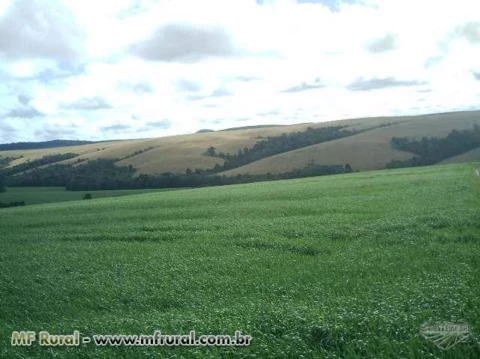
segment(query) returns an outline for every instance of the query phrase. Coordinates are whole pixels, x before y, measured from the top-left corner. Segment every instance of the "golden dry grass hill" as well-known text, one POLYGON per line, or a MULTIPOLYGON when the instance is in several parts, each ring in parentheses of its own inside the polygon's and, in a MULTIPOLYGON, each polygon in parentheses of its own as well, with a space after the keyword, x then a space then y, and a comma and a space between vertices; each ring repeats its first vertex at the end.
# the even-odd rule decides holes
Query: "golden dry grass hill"
MULTIPOLYGON (((166 172, 183 173, 188 168, 211 168, 217 163, 222 165, 223 159, 205 155, 206 149, 211 146, 224 153, 236 153, 238 149, 252 146, 260 139, 292 132, 303 131, 310 127, 316 128, 342 125, 351 130, 359 130, 358 134, 274 155, 225 172, 225 175, 278 173, 290 171, 304 167, 309 163, 330 165, 348 163, 356 170, 370 170, 384 168, 385 164, 393 160, 404 160, 412 157, 411 153, 400 151, 393 148, 390 141, 392 137, 405 137, 420 138, 424 136, 444 137, 452 130, 471 129, 474 124, 480 124, 480 111, 459 112, 414 116, 365 118, 281 126, 246 128, 155 138, 101 142, 76 146, 50 148, 46 149, 0 151, 0 157, 16 157, 9 166, 55 154, 74 153, 79 156, 57 163, 74 163, 80 160, 115 159, 118 165, 131 165, 136 169, 138 174, 158 174, 166 172)), ((444 163, 472 161, 480 160, 480 148, 448 159, 444 163)))

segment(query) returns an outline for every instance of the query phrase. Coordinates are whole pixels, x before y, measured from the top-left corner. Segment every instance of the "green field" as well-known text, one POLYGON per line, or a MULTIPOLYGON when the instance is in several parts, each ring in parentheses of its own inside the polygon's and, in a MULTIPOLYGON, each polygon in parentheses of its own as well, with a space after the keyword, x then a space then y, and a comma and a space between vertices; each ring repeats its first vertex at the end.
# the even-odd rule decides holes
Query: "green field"
POLYGON ((45 204, 0 210, 0 357, 11 358, 41 357, 123 358, 158 357, 341 358, 480 358, 480 179, 473 173, 480 165, 466 164, 371 172, 243 185, 195 189, 84 201, 45 204), (200 334, 233 334, 237 329, 254 337, 251 346, 239 348, 96 347, 92 344, 76 348, 10 347, 10 337, 13 330, 45 330, 57 334, 67 334, 79 329, 82 335, 105 334, 152 334, 156 329, 168 334, 188 334, 191 329, 200 334), (444 351, 419 335, 420 326, 427 321, 468 322, 474 335, 468 341, 444 351))
POLYGON ((150 189, 128 190, 110 190, 88 191, 67 191, 62 187, 9 187, 6 192, 0 193, 0 202, 7 203, 17 201, 25 201, 27 205, 34 204, 48 203, 81 200, 86 193, 90 193, 93 199, 108 197, 113 197, 154 192, 165 191, 165 189, 150 189))

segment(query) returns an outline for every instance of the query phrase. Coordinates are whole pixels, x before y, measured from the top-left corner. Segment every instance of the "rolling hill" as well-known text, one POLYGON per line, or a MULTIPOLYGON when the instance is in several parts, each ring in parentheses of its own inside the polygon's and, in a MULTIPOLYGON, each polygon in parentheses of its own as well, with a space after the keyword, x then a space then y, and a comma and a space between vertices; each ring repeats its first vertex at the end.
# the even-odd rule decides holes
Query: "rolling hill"
MULTIPOLYGON (((278 173, 302 168, 310 163, 330 165, 348 163, 356 170, 371 170, 384 168, 385 164, 393 160, 405 160, 412 157, 411 153, 397 150, 392 147, 390 141, 392 137, 405 137, 420 138, 424 136, 445 136, 452 130, 470 129, 475 124, 480 124, 480 111, 469 111, 415 116, 393 117, 365 118, 281 126, 246 128, 223 131, 207 132, 156 138, 100 142, 75 146, 22 150, 0 151, 0 158, 16 158, 8 164, 13 166, 54 154, 74 153, 79 156, 56 163, 66 164, 98 159, 114 159, 118 165, 132 166, 137 170, 137 174, 158 174, 166 172, 183 173, 188 168, 208 169, 224 162, 222 158, 205 155, 206 148, 213 146, 220 152, 233 154, 246 147, 250 148, 258 141, 263 138, 315 128, 342 126, 347 130, 359 132, 353 135, 273 155, 234 169, 222 173, 226 175, 278 173)), ((453 157, 445 162, 460 162, 480 159, 480 150, 473 150, 466 154, 453 157)))

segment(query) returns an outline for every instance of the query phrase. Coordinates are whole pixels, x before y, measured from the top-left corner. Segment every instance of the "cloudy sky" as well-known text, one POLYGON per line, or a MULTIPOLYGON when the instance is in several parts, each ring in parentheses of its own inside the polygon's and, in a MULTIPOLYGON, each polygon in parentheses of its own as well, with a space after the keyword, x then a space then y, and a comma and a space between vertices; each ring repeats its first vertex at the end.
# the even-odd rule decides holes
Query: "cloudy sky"
POLYGON ((151 137, 194 132, 200 129, 216 129, 261 124, 285 124, 367 116, 415 114, 480 108, 480 19, 477 0, 438 1, 434 0, 85 0, 0 0, 0 142, 28 141, 56 139, 88 139, 92 140, 151 137))

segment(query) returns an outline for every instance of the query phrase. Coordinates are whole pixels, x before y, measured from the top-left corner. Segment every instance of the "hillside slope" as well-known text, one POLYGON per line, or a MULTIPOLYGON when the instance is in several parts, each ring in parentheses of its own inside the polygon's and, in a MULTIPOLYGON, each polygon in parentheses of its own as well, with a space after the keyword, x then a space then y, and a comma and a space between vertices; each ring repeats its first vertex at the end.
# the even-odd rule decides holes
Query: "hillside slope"
MULTIPOLYGON (((480 124, 480 112, 461 112, 455 113, 404 117, 399 121, 395 118, 396 122, 389 126, 377 128, 350 137, 319 144, 280 154, 225 172, 226 175, 244 174, 277 173, 302 168, 312 161, 317 164, 343 164, 348 163, 356 170, 368 170, 384 168, 385 164, 393 160, 403 160, 413 157, 411 153, 395 150, 391 145, 390 141, 392 137, 409 137, 416 138, 433 136, 444 137, 453 129, 463 130, 472 128, 474 124, 480 124)), ((455 156, 450 163, 470 161, 470 157, 455 156)))
MULTIPOLYGON (((304 131, 309 127, 326 127, 342 125, 351 130, 361 130, 366 131, 355 135, 275 155, 226 172, 227 176, 242 173, 260 174, 284 172, 304 167, 307 163, 326 164, 342 164, 349 163, 355 170, 376 169, 383 168, 386 163, 392 160, 402 160, 412 157, 410 153, 395 150, 391 147, 390 140, 393 136, 400 137, 444 136, 454 129, 469 129, 476 123, 480 125, 480 111, 474 111, 406 117, 386 117, 355 119, 315 123, 308 123, 286 126, 276 126, 200 133, 157 138, 114 141, 83 145, 43 149, 0 151, 0 157, 15 157, 10 166, 37 159, 54 154, 75 153, 79 156, 57 163, 74 163, 80 160, 109 159, 116 159, 118 165, 130 165, 137 169, 137 173, 156 174, 167 172, 183 173, 187 168, 193 169, 198 168, 206 169, 223 163, 223 159, 204 155, 207 148, 213 145, 219 152, 236 153, 238 149, 250 148, 261 138, 299 131, 304 131)), ((464 157, 460 156, 452 162, 462 161, 464 157)))
MULTIPOLYGON (((80 156, 58 163, 73 163, 79 160, 87 159, 91 160, 103 158, 110 159, 123 159, 118 161, 118 165, 131 165, 137 169, 139 173, 145 173, 152 174, 166 172, 184 172, 186 168, 211 168, 217 163, 222 163, 223 159, 208 157, 203 154, 209 146, 213 146, 224 152, 235 152, 240 148, 253 145, 260 138, 270 136, 277 136, 286 132, 303 131, 310 126, 315 127, 330 126, 334 123, 339 123, 339 121, 314 124, 303 124, 287 126, 278 126, 261 128, 211 132, 146 139, 114 141, 85 145, 31 150, 20 150, 0 151, 0 157, 13 157, 18 158, 11 162, 10 167, 24 162, 39 159, 45 156, 56 154, 75 153, 80 156)), ((352 122, 352 126, 358 126, 358 124, 352 122)))
POLYGON ((458 163, 463 162, 471 162, 480 161, 480 148, 477 148, 470 151, 464 153, 447 159, 439 163, 442 164, 458 163))

